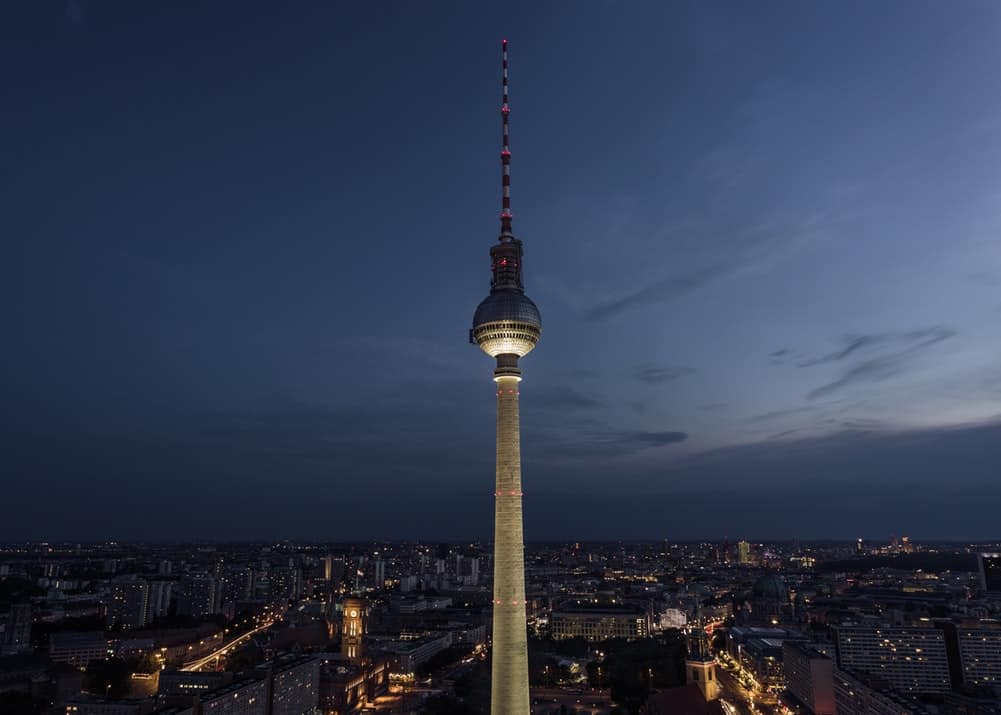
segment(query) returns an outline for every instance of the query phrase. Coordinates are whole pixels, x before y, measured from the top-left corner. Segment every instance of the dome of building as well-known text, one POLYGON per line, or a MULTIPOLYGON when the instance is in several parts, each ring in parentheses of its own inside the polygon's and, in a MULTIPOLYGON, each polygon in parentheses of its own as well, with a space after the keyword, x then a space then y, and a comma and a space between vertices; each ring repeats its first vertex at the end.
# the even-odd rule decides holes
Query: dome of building
POLYGON ((477 308, 474 315, 472 337, 482 350, 492 357, 503 354, 525 355, 535 347, 541 334, 541 316, 534 302, 519 290, 498 290, 487 296, 477 308))
POLYGON ((764 575, 757 580, 753 586, 752 591, 752 598, 757 599, 779 601, 784 602, 788 600, 789 596, 788 590, 781 578, 775 575, 764 575))

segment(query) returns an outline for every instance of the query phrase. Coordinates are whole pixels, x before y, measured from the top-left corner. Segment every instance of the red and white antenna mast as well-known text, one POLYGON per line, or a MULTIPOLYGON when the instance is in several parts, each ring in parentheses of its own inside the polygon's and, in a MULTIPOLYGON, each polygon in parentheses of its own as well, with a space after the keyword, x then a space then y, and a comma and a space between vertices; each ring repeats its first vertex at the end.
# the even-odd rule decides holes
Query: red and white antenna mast
POLYGON ((502 41, 502 105, 501 109, 503 130, 501 159, 502 165, 502 201, 501 224, 501 238, 513 237, 512 228, 512 216, 510 202, 510 163, 511 155, 509 143, 509 116, 510 112, 508 90, 508 76, 507 39, 502 41))

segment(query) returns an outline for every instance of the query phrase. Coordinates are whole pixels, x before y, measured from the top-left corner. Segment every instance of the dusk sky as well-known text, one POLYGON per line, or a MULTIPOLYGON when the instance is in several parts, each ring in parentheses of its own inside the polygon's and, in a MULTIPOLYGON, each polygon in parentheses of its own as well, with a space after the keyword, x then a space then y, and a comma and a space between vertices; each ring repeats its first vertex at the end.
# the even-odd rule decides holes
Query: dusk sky
POLYGON ((0 539, 489 538, 492 529, 495 402, 491 360, 466 341, 474 308, 489 290, 489 250, 499 231, 499 40, 510 41, 513 231, 525 244, 525 288, 543 313, 543 340, 521 364, 526 538, 576 538, 997 538, 1001 485, 1001 5, 993 0, 944 2, 413 2, 299 3, 22 0, 0 4, 0 237, 2 457, 0 539))

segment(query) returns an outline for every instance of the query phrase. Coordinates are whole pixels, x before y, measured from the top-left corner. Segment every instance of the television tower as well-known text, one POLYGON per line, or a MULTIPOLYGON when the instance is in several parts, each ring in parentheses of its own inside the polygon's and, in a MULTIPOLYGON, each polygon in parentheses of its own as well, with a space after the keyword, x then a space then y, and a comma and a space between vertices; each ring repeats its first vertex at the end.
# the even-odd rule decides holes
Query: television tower
POLYGON ((541 318, 537 307, 525 294, 521 275, 522 243, 513 236, 510 202, 510 165, 507 43, 502 42, 502 193, 501 230, 498 242, 490 248, 492 274, 490 292, 475 311, 469 339, 496 361, 494 373, 497 402, 495 511, 491 715, 527 715, 530 711, 528 672, 523 523, 518 388, 522 376, 517 361, 535 347, 541 335, 541 318))

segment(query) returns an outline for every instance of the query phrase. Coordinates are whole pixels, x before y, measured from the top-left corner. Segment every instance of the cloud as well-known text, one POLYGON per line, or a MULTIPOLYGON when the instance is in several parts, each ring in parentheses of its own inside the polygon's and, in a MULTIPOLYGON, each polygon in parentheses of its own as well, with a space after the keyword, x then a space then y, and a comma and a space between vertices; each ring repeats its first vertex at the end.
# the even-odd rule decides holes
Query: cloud
POLYGON ((715 282, 736 272, 738 266, 729 262, 721 262, 689 272, 671 276, 641 288, 620 298, 611 300, 597 306, 589 311, 588 318, 594 321, 606 319, 634 307, 670 301, 710 283, 715 282))
POLYGON ((799 367, 809 367, 817 365, 840 362, 851 357, 871 356, 850 366, 836 379, 813 390, 807 394, 807 399, 812 400, 858 384, 877 382, 889 379, 903 372, 912 358, 919 352, 956 335, 956 331, 940 326, 902 333, 888 333, 852 336, 846 338, 846 345, 835 352, 799 363, 799 367), (882 349, 891 351, 878 354, 882 349))
POLYGON ((767 422, 782 418, 816 411, 820 407, 816 405, 778 410, 753 415, 747 419, 748 422, 755 423, 767 422))
POLYGON ((657 384, 666 382, 690 375, 696 372, 695 368, 687 367, 659 366, 650 365, 641 365, 636 368, 636 378, 641 381, 650 384, 657 384))
POLYGON ((624 295, 604 301, 586 313, 588 320, 599 321, 612 317, 633 308, 669 302, 703 287, 749 270, 756 269, 796 246, 819 235, 825 229, 818 216, 795 221, 766 222, 749 230, 747 234, 739 237, 735 247, 723 247, 726 252, 723 258, 696 269, 674 274, 632 290, 624 295))
POLYGON ((889 332, 883 333, 856 335, 850 335, 844 338, 845 345, 841 349, 817 358, 804 359, 798 363, 798 367, 810 367, 816 365, 841 361, 857 353, 866 353, 885 347, 904 346, 908 349, 925 347, 941 341, 953 336, 955 332, 942 326, 935 326, 930 328, 912 331, 895 333, 889 332))

